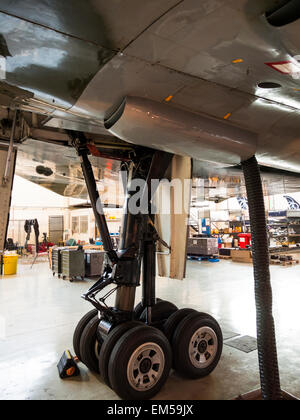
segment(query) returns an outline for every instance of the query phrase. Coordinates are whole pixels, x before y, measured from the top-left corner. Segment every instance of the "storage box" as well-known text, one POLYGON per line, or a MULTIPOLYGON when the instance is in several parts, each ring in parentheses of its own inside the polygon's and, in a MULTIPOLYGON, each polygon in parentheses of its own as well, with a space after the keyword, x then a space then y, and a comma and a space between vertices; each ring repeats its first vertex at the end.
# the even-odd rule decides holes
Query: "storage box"
POLYGON ((66 249, 61 251, 61 275, 65 278, 70 279, 74 279, 78 277, 84 278, 85 274, 85 269, 84 250, 66 249))
POLYGON ((52 268, 53 274, 61 275, 61 252, 66 248, 62 247, 57 247, 52 249, 51 258, 52 256, 52 268))
POLYGON ((104 260, 105 252, 90 250, 86 251, 85 252, 85 275, 93 277, 94 276, 99 276, 102 274, 103 270, 103 264, 104 260))
POLYGON ((232 248, 233 243, 232 239, 230 242, 224 242, 224 248, 232 248))
POLYGON ((216 238, 189 238, 188 240, 187 253, 189 255, 202 255, 206 256, 213 255, 217 255, 218 253, 218 239, 216 238))
POLYGON ((236 262, 247 263, 251 263, 253 262, 252 257, 252 251, 246 250, 232 250, 231 253, 232 261, 236 262))

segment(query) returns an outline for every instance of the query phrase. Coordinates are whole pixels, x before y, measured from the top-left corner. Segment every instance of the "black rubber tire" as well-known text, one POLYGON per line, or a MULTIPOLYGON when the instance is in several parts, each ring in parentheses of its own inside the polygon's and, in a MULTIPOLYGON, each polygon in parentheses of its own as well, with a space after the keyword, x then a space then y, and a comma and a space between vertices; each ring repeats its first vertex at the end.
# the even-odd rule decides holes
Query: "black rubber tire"
POLYGON ((82 362, 92 371, 99 374, 99 356, 102 344, 103 344, 103 340, 99 341, 98 331, 98 327, 100 322, 98 315, 97 315, 88 323, 83 332, 81 337, 80 344, 80 353, 82 357, 82 362), (95 348, 97 342, 100 347, 98 349, 98 355, 96 355, 95 348))
POLYGON ((172 359, 172 352, 170 344, 162 332, 153 327, 139 326, 128 331, 118 340, 111 355, 108 368, 109 380, 113 389, 122 399, 129 400, 145 400, 150 399, 158 393, 168 378, 171 367, 172 359), (130 384, 127 377, 127 370, 129 361, 135 350, 145 343, 155 343, 160 347, 164 354, 164 360, 165 362, 162 374, 155 385, 151 389, 144 391, 139 391, 133 388, 130 384))
POLYGON ((80 350, 80 342, 82 334, 84 330, 87 325, 98 313, 97 309, 92 309, 94 310, 89 311, 79 322, 74 332, 73 339, 73 346, 75 354, 78 358, 81 362, 82 360, 80 350))
MULTIPOLYGON (((158 301, 154 307, 152 309, 152 322, 163 322, 171 316, 174 312, 178 311, 178 309, 173 303, 166 301, 158 301)), ((145 308, 140 317, 140 321, 142 322, 146 322, 147 311, 145 308)))
POLYGON ((102 378, 109 387, 111 386, 109 379, 108 370, 109 360, 112 352, 118 340, 129 330, 138 326, 144 325, 140 322, 136 321, 129 321, 131 322, 126 322, 116 326, 109 334, 104 340, 103 344, 100 351, 99 360, 99 371, 102 378))
POLYGON ((135 320, 139 320, 139 319, 141 315, 144 310, 144 306, 143 306, 142 302, 139 302, 137 306, 134 308, 133 315, 133 319, 135 320))
POLYGON ((223 335, 220 326, 214 318, 207 314, 197 312, 189 315, 182 320, 176 329, 172 341, 173 357, 174 367, 176 371, 184 377, 192 379, 201 378, 209 375, 217 366, 222 355, 223 343, 223 335), (216 354, 211 364, 204 368, 198 368, 193 365, 190 359, 189 352, 189 345, 193 335, 200 327, 210 327, 215 333, 218 341, 216 354))
MULTIPOLYGON (((145 308, 142 303, 143 302, 139 302, 137 306, 134 308, 133 315, 133 319, 135 320, 139 320, 145 308)), ((156 303, 163 301, 161 300, 163 299, 157 298, 156 301, 156 303)))
POLYGON ((173 336, 176 329, 179 324, 184 318, 192 313, 198 312, 193 309, 189 308, 185 308, 179 310, 175 312, 168 318, 164 324, 163 331, 166 336, 170 342, 171 344, 172 342, 173 336))

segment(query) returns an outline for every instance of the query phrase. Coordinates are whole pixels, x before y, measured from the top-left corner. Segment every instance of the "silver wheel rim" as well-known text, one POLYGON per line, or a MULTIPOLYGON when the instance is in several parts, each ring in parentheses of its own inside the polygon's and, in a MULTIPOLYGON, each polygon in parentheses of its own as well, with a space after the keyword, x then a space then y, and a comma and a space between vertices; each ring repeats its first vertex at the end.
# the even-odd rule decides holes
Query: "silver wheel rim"
POLYGON ((162 349, 157 343, 145 343, 136 349, 129 360, 127 367, 127 378, 131 387, 137 391, 146 391, 152 389, 159 381, 164 371, 165 363, 165 357, 162 349))
POLYGON ((94 350, 95 352, 96 358, 99 359, 100 352, 101 348, 101 346, 98 340, 96 338, 94 350))
POLYGON ((218 339, 216 334, 211 328, 207 327, 202 327, 195 332, 191 339, 189 346, 189 354, 190 360, 194 367, 200 369, 204 369, 211 365, 215 358, 217 353, 218 345, 218 339))

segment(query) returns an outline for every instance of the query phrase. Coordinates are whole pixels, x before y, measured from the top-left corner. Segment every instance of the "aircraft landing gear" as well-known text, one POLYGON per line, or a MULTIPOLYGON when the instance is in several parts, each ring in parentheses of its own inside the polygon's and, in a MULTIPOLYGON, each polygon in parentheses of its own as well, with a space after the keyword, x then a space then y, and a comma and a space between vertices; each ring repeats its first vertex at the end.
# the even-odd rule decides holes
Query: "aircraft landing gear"
POLYGON ((126 204, 119 251, 114 251, 104 214, 98 212, 102 207, 93 172, 88 156, 89 152, 85 138, 80 133, 73 138, 73 144, 81 160, 81 165, 95 217, 107 257, 106 265, 99 281, 82 297, 96 308, 82 318, 74 332, 74 349, 77 356, 93 371, 100 372, 107 385, 114 389, 122 399, 149 399, 157 394, 166 381, 173 363, 178 372, 193 377, 200 377, 211 372, 216 366, 220 358, 222 350, 222 333, 216 321, 208 315, 201 314, 191 309, 179 310, 174 304, 155 298, 156 264, 156 242, 160 240, 154 226, 154 217, 151 213, 151 183, 153 179, 162 180, 172 158, 171 154, 144 149, 127 167, 128 180, 126 204), (143 179, 147 188, 141 191, 140 203, 144 203, 146 210, 134 214, 130 210, 130 198, 136 191, 131 192, 130 186, 135 179, 143 179), (142 272, 142 301, 134 308, 136 289, 139 285, 142 272), (115 305, 110 308, 104 301, 116 291, 115 305), (104 296, 100 296, 109 285, 109 291, 104 296))

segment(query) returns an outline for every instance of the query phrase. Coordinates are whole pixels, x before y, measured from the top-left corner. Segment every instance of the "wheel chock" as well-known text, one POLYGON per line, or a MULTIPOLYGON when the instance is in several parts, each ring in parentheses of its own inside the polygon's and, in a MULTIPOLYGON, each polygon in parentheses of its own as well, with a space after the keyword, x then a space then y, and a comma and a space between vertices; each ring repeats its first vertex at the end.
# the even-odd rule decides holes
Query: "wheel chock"
POLYGON ((81 375, 80 374, 80 371, 74 358, 69 350, 66 350, 63 354, 57 366, 59 373, 60 379, 64 379, 81 375))

